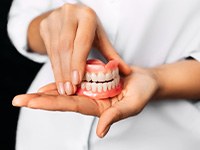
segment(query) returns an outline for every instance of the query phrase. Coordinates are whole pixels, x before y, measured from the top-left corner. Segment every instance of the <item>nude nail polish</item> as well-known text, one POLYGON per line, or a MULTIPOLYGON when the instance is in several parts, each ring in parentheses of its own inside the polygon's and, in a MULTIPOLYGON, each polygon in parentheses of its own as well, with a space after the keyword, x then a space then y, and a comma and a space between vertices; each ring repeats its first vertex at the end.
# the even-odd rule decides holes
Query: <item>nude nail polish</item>
POLYGON ((60 95, 64 95, 65 93, 64 89, 64 85, 61 81, 59 84, 58 82, 58 91, 60 95))
POLYGON ((79 82, 79 72, 77 70, 73 70, 72 73, 72 84, 77 85, 79 82))
POLYGON ((20 106, 20 102, 19 99, 15 98, 12 102, 12 105, 15 106, 20 106))
POLYGON ((65 85, 65 90, 67 94, 67 95, 71 95, 73 91, 71 90, 73 90, 72 87, 71 83, 70 82, 66 82, 65 85))

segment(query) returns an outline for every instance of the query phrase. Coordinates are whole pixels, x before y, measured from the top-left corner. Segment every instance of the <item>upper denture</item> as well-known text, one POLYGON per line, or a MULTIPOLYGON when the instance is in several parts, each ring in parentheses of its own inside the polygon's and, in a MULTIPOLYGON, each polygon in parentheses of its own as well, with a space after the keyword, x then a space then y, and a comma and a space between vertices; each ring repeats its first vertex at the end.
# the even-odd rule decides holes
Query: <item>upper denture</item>
POLYGON ((86 72, 94 72, 92 73, 107 72, 105 71, 116 69, 118 66, 118 62, 116 60, 112 60, 110 61, 106 64, 101 61, 97 59, 91 59, 87 61, 86 70, 86 72))
POLYGON ((92 60, 88 60, 87 62, 85 74, 84 80, 88 81, 92 81, 97 82, 97 81, 101 82, 108 81, 118 76, 119 72, 118 67, 118 62, 114 60, 109 61, 107 64, 105 64, 101 61, 96 59, 90 59, 92 60))

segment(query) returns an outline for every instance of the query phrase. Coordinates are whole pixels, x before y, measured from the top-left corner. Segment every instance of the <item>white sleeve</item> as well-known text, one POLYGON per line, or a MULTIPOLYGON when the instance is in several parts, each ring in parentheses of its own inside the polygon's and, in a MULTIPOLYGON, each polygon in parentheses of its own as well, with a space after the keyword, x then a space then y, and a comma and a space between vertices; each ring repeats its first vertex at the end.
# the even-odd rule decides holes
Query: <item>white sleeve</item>
POLYGON ((199 61, 200 61, 200 30, 199 28, 199 32, 197 32, 196 36, 192 39, 191 44, 190 44, 185 48, 189 50, 191 50, 185 53, 185 57, 190 56, 195 59, 199 61))
POLYGON ((173 48, 170 52, 169 56, 167 59, 167 63, 176 62, 174 61, 180 60, 187 59, 185 58, 191 57, 197 60, 198 61, 200 61, 200 11, 193 16, 195 17, 193 17, 186 22, 182 28, 181 32, 180 33, 177 37, 178 40, 174 44, 173 48))
POLYGON ((47 60, 47 56, 46 55, 42 55, 32 52, 28 51, 27 40, 27 31, 29 24, 34 18, 42 13, 47 11, 51 9, 50 4, 51 6, 51 0, 29 0, 31 1, 23 0, 13 0, 13 2, 11 6, 8 18, 8 23, 7 28, 9 37, 11 41, 16 48, 21 54, 34 61, 39 62, 44 62, 47 60))
POLYGON ((182 45, 186 45, 184 47, 184 58, 191 57, 199 61, 200 61, 200 11, 199 11, 195 13, 193 18, 189 19, 187 24, 189 24, 186 31, 185 32, 185 37, 189 37, 189 40, 185 41, 182 41, 182 43, 186 43, 182 45))

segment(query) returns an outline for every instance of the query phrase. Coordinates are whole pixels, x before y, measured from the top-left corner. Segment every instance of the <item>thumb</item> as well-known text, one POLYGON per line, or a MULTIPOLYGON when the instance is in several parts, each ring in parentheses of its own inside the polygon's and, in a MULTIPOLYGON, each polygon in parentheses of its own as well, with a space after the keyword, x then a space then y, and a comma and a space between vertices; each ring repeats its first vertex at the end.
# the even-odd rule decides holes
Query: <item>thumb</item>
POLYGON ((116 51, 111 44, 104 31, 102 27, 101 26, 100 24, 97 28, 95 40, 95 44, 96 46, 107 60, 117 60, 119 64, 119 70, 120 70, 122 74, 127 75, 129 75, 131 73, 131 69, 128 64, 125 63, 120 56, 116 51))
POLYGON ((122 118, 120 113, 119 112, 115 107, 112 107, 108 109, 104 112, 103 113, 100 117, 99 120, 97 127, 96 134, 99 136, 97 137, 103 138, 108 132, 112 124, 120 120, 122 119, 120 118, 122 118))

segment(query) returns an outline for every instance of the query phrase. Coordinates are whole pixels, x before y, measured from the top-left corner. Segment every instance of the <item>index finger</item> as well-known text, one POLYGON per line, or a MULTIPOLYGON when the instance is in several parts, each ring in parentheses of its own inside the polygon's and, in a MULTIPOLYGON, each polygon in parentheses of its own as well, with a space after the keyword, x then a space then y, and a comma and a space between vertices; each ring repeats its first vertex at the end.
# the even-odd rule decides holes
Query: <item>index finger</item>
POLYGON ((84 75, 86 62, 89 52, 92 46, 95 34, 96 28, 96 18, 95 14, 86 13, 86 14, 81 15, 81 18, 79 18, 78 26, 76 36, 74 42, 74 49, 72 57, 72 71, 78 71, 78 81, 74 80, 73 78, 75 78, 72 73, 72 82, 72 83, 76 85, 81 82, 84 75))

